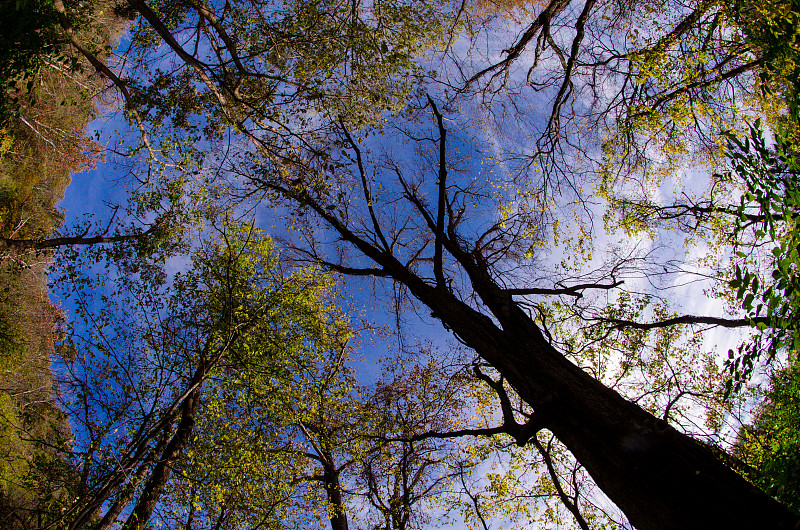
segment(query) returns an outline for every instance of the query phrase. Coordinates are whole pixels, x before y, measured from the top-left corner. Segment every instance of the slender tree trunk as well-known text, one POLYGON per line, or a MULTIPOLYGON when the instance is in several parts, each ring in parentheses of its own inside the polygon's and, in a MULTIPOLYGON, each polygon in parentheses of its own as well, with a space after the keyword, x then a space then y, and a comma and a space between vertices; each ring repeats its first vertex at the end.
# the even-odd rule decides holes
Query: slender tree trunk
POLYGON ((0 251, 13 250, 38 250, 51 249, 66 246, 89 246, 99 244, 104 244, 129 241, 146 237, 145 233, 132 235, 105 236, 95 236, 91 237, 73 236, 61 237, 49 239, 20 239, 0 238, 0 251))
MULTIPOLYGON (((153 450, 154 457, 143 462, 131 478, 116 501, 112 505, 105 514, 94 530, 109 530, 116 522, 117 518, 120 514, 128 505, 132 499, 137 488, 145 478, 147 473, 152 466, 155 460, 165 448, 170 438, 165 436, 153 450)), ((171 429, 168 425, 167 429, 171 429)))
POLYGON ((147 528, 147 524, 163 491, 175 463, 182 453, 192 434, 195 423, 195 415, 200 399, 200 386, 189 394, 182 405, 181 416, 177 429, 145 485, 144 489, 124 526, 125 530, 143 530, 147 528))

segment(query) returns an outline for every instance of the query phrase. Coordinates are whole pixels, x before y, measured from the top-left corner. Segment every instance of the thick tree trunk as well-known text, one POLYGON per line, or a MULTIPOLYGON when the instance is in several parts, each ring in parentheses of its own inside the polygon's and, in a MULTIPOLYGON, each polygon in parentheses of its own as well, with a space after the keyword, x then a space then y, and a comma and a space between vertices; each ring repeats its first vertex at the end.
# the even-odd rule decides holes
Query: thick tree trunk
POLYGON ((329 506, 329 517, 332 530, 348 530, 348 521, 342 493, 338 470, 332 464, 332 455, 326 453, 323 457, 329 459, 328 462, 323 463, 323 481, 329 506))
POLYGON ((416 278, 405 278, 412 292, 463 340, 505 377, 523 399, 532 406, 541 424, 555 434, 585 468, 605 494, 622 509, 633 525, 640 530, 735 529, 800 529, 799 519, 722 463, 703 445, 684 435, 591 377, 553 348, 526 314, 494 284, 475 285, 482 280, 473 276, 473 286, 495 316, 497 322, 471 308, 444 290, 428 286, 416 278))

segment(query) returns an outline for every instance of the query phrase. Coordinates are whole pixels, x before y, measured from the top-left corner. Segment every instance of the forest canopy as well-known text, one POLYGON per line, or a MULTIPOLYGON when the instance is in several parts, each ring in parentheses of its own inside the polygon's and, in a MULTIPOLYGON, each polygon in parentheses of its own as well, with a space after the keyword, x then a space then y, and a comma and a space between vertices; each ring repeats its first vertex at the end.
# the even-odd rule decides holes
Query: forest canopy
POLYGON ((7 286, 1 299, 0 522, 14 528, 391 528, 560 526, 582 528, 795 528, 798 523, 796 402, 798 253, 797 124, 798 5, 794 2, 544 1, 355 0, 62 2, 0 2, 20 23, 0 36, 2 272, 7 286), (97 166, 109 175, 106 213, 95 219, 70 211, 64 228, 56 205, 70 173, 97 166), (120 131, 86 136, 86 123, 102 114, 120 131), (47 304, 43 286, 46 271, 63 310, 47 304), (32 306, 49 315, 33 330, 32 306))

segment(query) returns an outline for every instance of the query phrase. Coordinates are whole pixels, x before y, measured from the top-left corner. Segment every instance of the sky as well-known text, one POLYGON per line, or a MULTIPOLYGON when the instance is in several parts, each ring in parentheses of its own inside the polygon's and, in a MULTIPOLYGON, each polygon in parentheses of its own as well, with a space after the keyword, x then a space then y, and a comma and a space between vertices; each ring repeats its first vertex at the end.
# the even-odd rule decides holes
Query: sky
MULTIPOLYGON (((492 167, 499 180, 529 176, 519 158, 506 156, 514 152, 528 154, 533 150, 532 139, 547 113, 544 97, 537 95, 518 98, 516 108, 507 107, 492 120, 486 118, 477 101, 458 100, 457 115, 448 116, 447 126, 452 130, 449 152, 473 155, 463 165, 464 172, 479 178, 491 178, 485 168, 492 167), (481 132, 470 139, 470 132, 479 119, 483 120, 481 132), (476 151, 491 154, 494 159, 491 163, 475 155, 476 151)), ((66 228, 82 223, 87 213, 94 214, 99 225, 109 216, 108 203, 124 203, 128 192, 137 186, 124 168, 108 161, 94 170, 74 175, 61 206, 67 211, 66 228)), ((489 58, 493 60, 501 56, 501 50, 519 34, 520 26, 501 20, 482 36, 486 41, 472 47, 464 40, 456 41, 450 55, 433 59, 442 79, 455 80, 458 75, 452 67, 453 62, 472 62, 478 69, 489 58)), ((379 328, 393 329, 395 322, 391 306, 386 299, 391 291, 384 281, 375 287, 368 280, 348 281, 343 287, 343 299, 354 308, 354 322, 364 318, 379 328)), ((700 284, 686 281, 686 275, 673 275, 669 297, 676 309, 687 314, 722 314, 723 305, 704 295, 700 284)), ((650 245, 667 245, 667 251, 686 264, 692 262, 696 256, 679 248, 675 239, 663 239, 655 243, 643 238, 635 242, 619 233, 603 235, 597 222, 597 234, 594 239, 595 255, 584 266, 590 270, 601 265, 606 251, 615 245, 625 245, 647 251, 650 245)), ((367 362, 358 364, 360 382, 367 384, 379 377, 378 359, 399 349, 397 337, 390 332, 387 337, 364 335, 359 353, 367 362)), ((408 335, 423 344, 430 342, 446 349, 454 337, 423 309, 403 315, 408 335)), ((386 137, 373 139, 368 146, 377 158, 388 153, 413 167, 413 145, 402 147, 390 129, 386 137)), ((95 120, 89 127, 90 131, 99 131, 100 140, 111 148, 119 138, 118 131, 127 131, 127 126, 117 113, 114 117, 95 120)), ((723 354, 740 339, 736 334, 714 331, 703 336, 704 347, 723 354)), ((268 205, 257 209, 258 224, 277 236, 285 235, 283 220, 268 205)), ((575 250, 564 247, 541 255, 553 261, 580 257, 575 250)), ((555 198, 565 216, 564 225, 569 223, 572 212, 581 210, 565 196, 555 198)), ((512 81, 517 84, 527 73, 525 68, 514 67, 512 81)), ((494 212, 480 218, 476 224, 489 224, 499 219, 494 212)), ((642 292, 648 289, 644 280, 629 279, 642 292)), ((171 266, 171 272, 178 272, 187 261, 176 260, 171 266)), ((519 202, 515 202, 507 189, 499 193, 506 193, 512 208, 519 208, 519 202)), ((603 203, 595 203, 589 214, 598 215, 603 203)), ((531 61, 529 52, 518 61, 523 65, 531 61)), ((553 277, 553 270, 542 268, 541 275, 553 277)), ((61 305, 71 312, 70 300, 60 300, 61 305)), ((552 55, 542 69, 557 64, 552 55)), ((426 88, 432 91, 445 89, 435 83, 426 88)), ((658 189, 665 197, 674 190, 658 189)), ((432 130, 433 121, 420 127, 432 130)), ((698 256, 702 249, 694 249, 698 256)))

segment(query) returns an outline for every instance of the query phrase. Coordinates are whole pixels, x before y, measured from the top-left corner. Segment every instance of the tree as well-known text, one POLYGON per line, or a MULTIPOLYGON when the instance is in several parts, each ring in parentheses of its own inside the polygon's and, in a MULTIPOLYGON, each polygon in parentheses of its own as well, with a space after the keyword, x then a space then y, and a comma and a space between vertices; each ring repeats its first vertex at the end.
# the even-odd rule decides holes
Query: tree
POLYGON ((417 528, 427 515, 421 506, 452 481, 458 455, 443 439, 410 440, 410 436, 433 429, 444 430, 461 416, 462 375, 452 376, 429 360, 405 360, 386 371, 389 379, 373 389, 357 385, 350 370, 349 346, 332 333, 333 342, 295 368, 287 385, 264 373, 259 351, 254 349, 251 362, 231 367, 211 382, 195 438, 189 446, 187 459, 179 465, 164 504, 167 517, 175 527, 190 520, 193 528, 286 528, 321 524, 325 519, 333 530, 349 529, 354 524, 380 525, 384 520, 389 528, 417 528))
MULTIPOLYGON (((143 263, 139 255, 106 263, 121 273, 110 291, 103 293, 101 306, 88 294, 99 287, 97 280, 83 279, 72 290, 86 327, 69 338, 76 355, 60 385, 67 391, 63 405, 80 433, 80 444, 72 450, 73 461, 80 474, 79 495, 65 502, 63 516, 71 529, 92 526, 107 528, 124 521, 125 528, 145 528, 176 469, 181 463, 210 410, 208 404, 214 402, 214 379, 221 374, 258 360, 252 369, 279 388, 290 385, 297 368, 313 361, 315 343, 334 331, 329 325, 324 299, 331 283, 311 270, 285 275, 271 241, 248 227, 225 226, 217 240, 206 241, 193 255, 191 270, 168 279, 156 263, 143 263)), ((66 273, 77 278, 84 264, 74 259, 74 268, 66 273)), ((280 406, 280 395, 272 395, 273 402, 261 405, 280 406)))
MULTIPOLYGON (((367 170, 357 143, 350 144, 353 173, 345 177, 361 183, 361 204, 368 217, 363 225, 352 215, 353 201, 347 209, 329 202, 326 194, 288 186, 291 180, 268 179, 268 164, 254 179, 258 184, 311 210, 334 231, 339 242, 363 255, 372 265, 357 265, 353 257, 344 262, 324 259, 330 253, 317 248, 310 251, 324 265, 342 273, 389 278, 401 284, 463 342, 468 345, 503 376, 534 411, 532 420, 537 427, 551 430, 586 469, 602 490, 622 509, 633 524, 641 528, 701 528, 722 523, 743 527, 761 524, 790 528, 795 521, 783 508, 755 492, 737 474, 715 459, 712 452, 601 384, 554 349, 534 321, 513 297, 527 294, 525 287, 503 288, 502 260, 524 244, 495 222, 476 234, 467 224, 466 206, 476 199, 466 194, 472 191, 467 185, 457 185, 447 176, 457 174, 448 162, 447 133, 442 116, 429 102, 438 122, 438 136, 433 139, 438 151, 438 178, 431 185, 437 206, 429 206, 422 191, 427 180, 410 181, 398 167, 395 172, 402 199, 409 205, 398 226, 382 225, 376 209, 378 198, 371 195, 367 170), (412 239, 406 239, 404 226, 419 226, 412 239), (737 499, 739 510, 729 508, 731 498, 737 499)), ((297 165, 286 167, 292 178, 312 173, 316 160, 296 160, 297 165)))
MULTIPOLYGON (((347 510, 340 476, 358 460, 361 447, 358 437, 367 415, 358 399, 360 392, 347 367, 350 331, 346 320, 330 304, 328 298, 332 285, 324 282, 305 295, 320 304, 316 322, 309 322, 304 343, 294 345, 305 349, 302 355, 297 355, 286 373, 278 375, 271 369, 271 349, 256 345, 235 362, 226 364, 209 384, 194 438, 187 448, 187 458, 179 464, 176 478, 170 486, 166 503, 176 526, 188 519, 194 527, 235 528, 308 526, 328 519, 333 529, 347 528, 347 510)), ((293 346, 285 341, 280 347, 293 346)))
POLYGON ((389 359, 366 404, 372 412, 373 423, 363 435, 375 445, 362 457, 355 475, 355 494, 366 500, 369 510, 365 519, 371 527, 392 530, 408 530, 427 527, 435 516, 442 518, 451 510, 453 490, 458 491, 458 478, 476 467, 480 463, 465 451, 462 444, 452 444, 453 432, 464 434, 463 427, 471 423, 469 403, 473 378, 469 372, 458 366, 448 366, 447 356, 429 351, 413 356, 389 359))
MULTIPOLYGON (((583 102, 575 87, 579 65, 591 103, 584 114, 603 131, 614 130, 618 117, 637 116, 637 104, 661 107, 690 98, 693 104, 722 93, 719 108, 725 110, 725 92, 708 89, 720 83, 749 88, 744 74, 761 64, 740 41, 724 42, 729 32, 720 26, 720 10, 713 4, 699 4, 653 45, 632 51, 627 35, 622 50, 609 49, 600 36, 604 27, 627 33, 633 13, 599 11, 600 4, 589 1, 579 13, 566 2, 549 2, 503 60, 469 77, 471 84, 514 63, 529 43, 535 43, 534 67, 546 46, 558 73, 544 75, 553 98, 533 156, 520 156, 519 173, 489 181, 464 152, 481 141, 466 133, 451 142, 458 128, 448 123, 432 98, 409 100, 407 123, 392 115, 399 138, 416 138, 421 161, 415 168, 390 154, 375 164, 366 151, 370 120, 349 106, 329 105, 339 114, 327 125, 318 105, 357 92, 339 91, 340 68, 357 65, 364 33, 340 47, 330 63, 311 68, 302 54, 272 58, 260 39, 246 58, 264 57, 275 69, 264 73, 254 66, 230 72, 238 57, 234 44, 197 46, 198 54, 215 51, 202 59, 180 44, 179 37, 189 34, 225 41, 228 33, 207 14, 208 6, 160 13, 139 1, 131 3, 147 22, 143 35, 157 35, 173 53, 179 74, 143 79, 160 81, 136 90, 147 111, 166 112, 172 123, 195 131, 192 121, 199 111, 228 126, 243 140, 226 153, 225 167, 245 197, 265 196, 314 218, 300 233, 299 256, 345 274, 389 279, 498 371, 533 411, 528 429, 551 431, 638 528, 792 527, 796 519, 783 508, 752 488, 703 446, 600 383, 567 359, 547 338, 542 320, 526 310, 536 295, 572 295, 615 288, 627 261, 621 260, 580 281, 560 278, 554 286, 537 284, 536 250, 549 233, 552 195, 567 189, 591 213, 568 158, 591 154, 585 142, 569 143, 585 125, 580 114, 571 114, 572 134, 565 128, 567 103, 583 102), (712 44, 713 58, 697 77, 657 78, 668 70, 661 59, 678 57, 684 45, 690 50, 698 40, 712 44), (199 87, 197 99, 210 107, 169 105, 172 90, 159 91, 158 86, 173 87, 179 76, 199 87), (622 64, 620 76, 612 65, 607 79, 620 81, 619 97, 609 102, 595 76, 611 63, 622 64), (289 65, 273 83, 259 83, 247 97, 237 97, 237 88, 289 65), (550 27, 570 15, 569 55, 550 27), (325 88, 328 72, 334 80, 330 89, 306 92, 305 70, 310 68, 325 88), (304 103, 290 119, 273 113, 273 109, 298 97, 304 103), (529 182, 530 160, 538 161, 546 172, 541 182, 529 182), (637 67, 654 55, 658 73, 638 76, 637 67), (213 26, 213 31, 192 33, 182 22, 190 13, 195 27, 213 26), (594 45, 584 45, 587 25, 594 22, 594 45), (431 111, 437 124, 428 128, 421 113, 431 111), (293 87, 285 99, 273 99, 283 85, 293 87), (316 230, 321 223, 330 239, 316 230), (585 57, 599 52, 598 60, 585 57)), ((683 112, 653 116, 668 123, 667 138, 681 127, 683 112)), ((609 145, 627 157, 630 145, 642 147, 637 154, 648 155, 647 142, 625 144, 621 139, 609 145)), ((278 20, 305 21, 310 3, 278 20)), ((320 38, 313 24, 292 25, 299 35, 320 38)), ((257 35, 281 35, 276 24, 264 27, 257 35)), ((358 70, 370 88, 375 70, 358 70)), ((332 20, 361 20, 356 10, 332 20)), ((629 138, 646 126, 634 120, 629 138)), ((390 48, 385 51, 370 56, 381 60, 390 48)), ((405 78, 403 69, 389 71, 405 78)), ((217 128, 208 137, 219 140, 217 128)), ((226 27, 241 32, 241 24, 226 27)))
POLYGON ((798 387, 798 373, 794 364, 773 372, 762 400, 754 412, 753 420, 739 431, 734 454, 755 470, 754 482, 771 495, 778 499, 796 513, 800 512, 798 501, 798 488, 800 488, 800 463, 797 458, 798 439, 797 424, 799 409, 800 393, 798 387))

